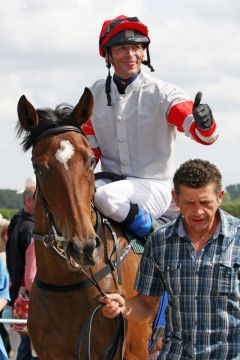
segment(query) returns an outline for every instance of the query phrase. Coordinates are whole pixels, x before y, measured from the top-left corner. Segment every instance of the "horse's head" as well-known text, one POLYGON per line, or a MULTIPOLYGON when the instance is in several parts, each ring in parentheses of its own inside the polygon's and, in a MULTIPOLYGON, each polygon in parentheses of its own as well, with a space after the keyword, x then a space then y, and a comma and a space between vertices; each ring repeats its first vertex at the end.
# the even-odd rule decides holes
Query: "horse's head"
POLYGON ((17 125, 18 136, 24 135, 22 143, 24 151, 32 147, 32 161, 37 180, 37 191, 35 217, 34 231, 42 235, 51 228, 56 231, 56 235, 63 238, 65 254, 70 267, 75 269, 93 265, 98 261, 100 244, 100 240, 94 229, 93 219, 95 214, 92 207, 92 201, 95 189, 94 182, 94 173, 95 157, 84 135, 81 131, 81 125, 90 117, 93 106, 93 98, 90 90, 86 88, 78 104, 73 108, 67 105, 59 105, 55 110, 47 109, 35 109, 25 96, 21 97, 18 104, 18 113, 19 121, 17 125))

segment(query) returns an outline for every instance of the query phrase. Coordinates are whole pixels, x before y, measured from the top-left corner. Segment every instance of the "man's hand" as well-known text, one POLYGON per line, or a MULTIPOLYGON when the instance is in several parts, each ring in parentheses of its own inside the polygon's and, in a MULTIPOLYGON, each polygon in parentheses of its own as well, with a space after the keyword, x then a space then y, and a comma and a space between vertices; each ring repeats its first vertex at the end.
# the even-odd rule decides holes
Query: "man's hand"
POLYGON ((99 301, 104 305, 101 309, 103 315, 109 318, 114 318, 121 313, 126 319, 138 321, 143 321, 155 314, 157 310, 159 302, 159 296, 155 296, 145 295, 139 293, 131 298, 125 299, 120 294, 116 293, 108 294, 107 293, 104 297, 100 297, 99 301))
POLYGON ((98 300, 105 305, 101 309, 104 316, 109 318, 113 318, 117 317, 120 313, 124 313, 126 310, 125 300, 120 294, 116 293, 112 294, 107 294, 103 297, 102 297, 98 300))
POLYGON ((198 128, 202 130, 206 130, 210 128, 212 126, 213 120, 212 112, 210 108, 207 104, 201 104, 202 93, 200 92, 199 91, 196 95, 195 100, 193 106, 193 116, 195 121, 198 128))

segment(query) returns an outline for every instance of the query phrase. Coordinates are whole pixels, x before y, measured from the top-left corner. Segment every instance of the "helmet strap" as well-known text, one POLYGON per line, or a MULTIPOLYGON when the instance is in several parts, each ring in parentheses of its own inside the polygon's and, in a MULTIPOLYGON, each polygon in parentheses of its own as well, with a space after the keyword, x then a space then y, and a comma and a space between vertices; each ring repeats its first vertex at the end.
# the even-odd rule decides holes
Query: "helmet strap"
POLYGON ((107 62, 106 66, 108 69, 108 74, 105 85, 105 90, 107 98, 107 104, 108 106, 112 106, 111 97, 111 81, 112 77, 110 72, 111 64, 109 60, 109 52, 107 52, 107 62))
POLYGON ((147 58, 147 60, 143 60, 142 63, 143 65, 147 65, 152 73, 153 72, 155 71, 152 65, 151 64, 149 49, 148 45, 146 48, 147 58))

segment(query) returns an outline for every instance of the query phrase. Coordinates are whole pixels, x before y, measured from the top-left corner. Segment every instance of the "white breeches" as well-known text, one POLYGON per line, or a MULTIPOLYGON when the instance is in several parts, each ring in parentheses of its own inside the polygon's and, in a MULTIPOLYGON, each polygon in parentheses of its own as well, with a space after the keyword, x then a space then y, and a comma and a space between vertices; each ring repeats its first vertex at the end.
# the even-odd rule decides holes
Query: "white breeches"
POLYGON ((97 207, 105 216, 110 218, 117 222, 121 222, 125 220, 129 212, 131 203, 136 204, 150 213, 155 219, 160 217, 169 208, 172 199, 171 192, 172 187, 170 180, 162 180, 144 179, 129 177, 127 179, 114 182, 108 179, 101 179, 96 181, 96 191, 94 199, 97 207))

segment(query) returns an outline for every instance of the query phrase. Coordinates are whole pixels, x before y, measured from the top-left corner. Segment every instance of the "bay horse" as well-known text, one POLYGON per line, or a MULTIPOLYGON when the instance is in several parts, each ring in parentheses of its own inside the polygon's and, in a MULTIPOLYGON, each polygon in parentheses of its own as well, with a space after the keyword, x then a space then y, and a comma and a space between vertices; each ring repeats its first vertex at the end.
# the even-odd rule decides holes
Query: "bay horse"
POLYGON ((155 314, 145 322, 127 321, 124 345, 124 355, 121 354, 121 342, 116 344, 123 328, 120 318, 117 324, 115 320, 105 318, 99 309, 99 295, 117 291, 129 298, 136 294, 133 287, 140 256, 133 252, 123 232, 117 224, 109 223, 96 209, 93 202, 95 187, 94 171, 95 159, 92 151, 81 129, 81 125, 91 116, 93 105, 93 97, 89 89, 85 88, 84 92, 79 102, 74 108, 66 105, 59 106, 55 109, 35 109, 24 95, 18 101, 18 112, 17 135, 22 138, 23 151, 32 148, 32 163, 36 175, 37 187, 35 201, 34 232, 37 272, 31 292, 28 324, 31 340, 40 360, 97 360, 110 359, 144 360, 148 359, 148 339, 150 338, 152 322, 155 314), (94 320, 86 326, 86 319, 92 318, 94 313, 94 320))

